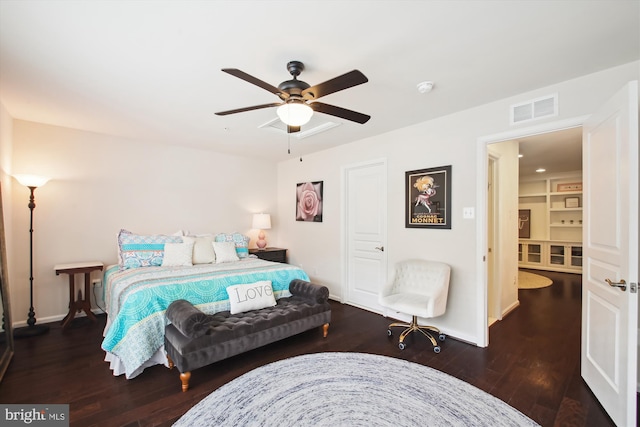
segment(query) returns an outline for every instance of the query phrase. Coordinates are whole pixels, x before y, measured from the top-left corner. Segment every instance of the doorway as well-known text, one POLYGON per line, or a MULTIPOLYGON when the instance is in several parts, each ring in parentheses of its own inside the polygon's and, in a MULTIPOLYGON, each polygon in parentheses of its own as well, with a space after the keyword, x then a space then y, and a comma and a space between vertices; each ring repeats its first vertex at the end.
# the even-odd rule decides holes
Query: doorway
POLYGON ((519 305, 518 284, 518 270, 522 268, 543 271, 582 273, 582 202, 582 189, 572 188, 582 186, 582 127, 574 127, 495 143, 488 146, 489 169, 487 174, 489 185, 487 219, 488 241, 503 251, 494 256, 488 251, 487 258, 488 309, 489 319, 494 318, 500 319, 519 305), (526 217, 526 227, 518 227, 514 230, 511 211, 515 213, 519 224, 526 217), (516 182, 516 186, 508 186, 512 180, 516 182), (565 206, 565 201, 576 204, 565 206))
MULTIPOLYGON (((489 301, 488 297, 489 281, 487 258, 487 251, 489 239, 488 230, 488 214, 487 179, 478 179, 476 184, 478 197, 477 202, 479 219, 484 226, 478 227, 477 242, 478 252, 485 255, 477 259, 477 267, 482 283, 478 288, 478 298, 479 304, 477 312, 477 323, 478 327, 476 335, 478 339, 477 346, 484 347, 489 345, 488 321, 489 317, 489 301)), ((581 127, 585 120, 585 116, 530 127, 478 138, 478 145, 477 168, 481 176, 488 177, 489 159, 490 146, 499 142, 516 141, 523 138, 550 133, 567 129, 581 127)), ((517 253, 507 261, 502 257, 494 263, 494 271, 492 275, 496 276, 504 269, 506 264, 514 280, 518 268, 517 253)), ((517 303, 517 288, 504 278, 500 280, 507 285, 503 287, 502 292, 516 292, 516 305, 517 303)), ((509 241, 517 240, 517 230, 514 226, 513 230, 504 229, 504 234, 513 233, 509 236, 500 236, 509 241)), ((506 307, 500 307, 502 314, 516 307, 506 307)), ((517 188, 513 193, 517 211, 517 188)), ((507 172, 498 168, 499 175, 507 172)), ((509 306, 509 303, 501 302, 501 306, 509 306)), ((512 247, 517 248, 517 242, 512 247)), ((506 224, 511 222, 499 221, 506 224)), ((502 299, 502 294, 497 298, 502 299)), ((518 212, 513 212, 514 216, 518 212)))

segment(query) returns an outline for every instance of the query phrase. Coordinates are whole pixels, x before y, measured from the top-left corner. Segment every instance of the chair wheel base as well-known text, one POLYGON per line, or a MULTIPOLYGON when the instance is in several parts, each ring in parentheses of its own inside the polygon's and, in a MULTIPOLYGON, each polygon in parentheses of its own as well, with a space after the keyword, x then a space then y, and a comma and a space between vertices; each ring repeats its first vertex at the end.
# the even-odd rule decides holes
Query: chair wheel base
POLYGON ((427 338, 429 339, 433 346, 433 351, 437 354, 441 352, 441 348, 434 336, 437 334, 438 340, 443 343, 446 339, 446 335, 442 333, 436 328, 432 326, 420 326, 417 322, 417 316, 414 316, 410 324, 396 322, 389 325, 387 332, 387 337, 392 337, 393 335, 392 327, 402 327, 406 329, 400 333, 398 346, 400 350, 404 350, 407 346, 404 340, 411 333, 419 331, 421 333, 427 338))

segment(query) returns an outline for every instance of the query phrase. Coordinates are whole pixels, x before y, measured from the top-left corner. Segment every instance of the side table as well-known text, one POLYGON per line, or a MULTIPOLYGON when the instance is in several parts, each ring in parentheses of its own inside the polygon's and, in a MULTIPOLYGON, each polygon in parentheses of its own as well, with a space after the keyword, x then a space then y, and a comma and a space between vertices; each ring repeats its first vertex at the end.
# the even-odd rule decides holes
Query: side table
POLYGON ((90 272, 97 270, 103 271, 103 262, 79 262, 81 263, 62 264, 54 266, 56 274, 69 274, 69 312, 61 322, 63 329, 67 328, 77 313, 84 311, 87 317, 93 321, 97 320, 91 309, 90 296, 90 272), (84 274, 84 295, 82 298, 78 290, 78 299, 74 301, 75 285, 75 274, 84 274))
POLYGON ((256 256, 261 259, 275 262, 286 263, 287 261, 286 257, 287 249, 272 247, 268 247, 264 249, 249 249, 249 253, 256 256))

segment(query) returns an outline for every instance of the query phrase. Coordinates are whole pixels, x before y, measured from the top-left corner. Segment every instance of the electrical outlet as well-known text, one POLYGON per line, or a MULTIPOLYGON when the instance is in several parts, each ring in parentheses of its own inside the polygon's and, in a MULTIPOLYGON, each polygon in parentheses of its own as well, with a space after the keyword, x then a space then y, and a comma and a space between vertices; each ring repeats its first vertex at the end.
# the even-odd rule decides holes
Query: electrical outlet
POLYGON ((91 281, 94 288, 103 286, 102 285, 102 283, 100 279, 95 279, 91 281))

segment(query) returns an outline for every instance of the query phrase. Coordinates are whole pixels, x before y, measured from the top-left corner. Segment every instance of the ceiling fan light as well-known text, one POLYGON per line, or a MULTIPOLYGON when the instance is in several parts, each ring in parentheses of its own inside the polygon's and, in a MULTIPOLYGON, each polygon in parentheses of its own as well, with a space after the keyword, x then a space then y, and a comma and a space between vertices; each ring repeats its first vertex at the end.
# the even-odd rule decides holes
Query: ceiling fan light
POLYGON ((301 103, 287 103, 277 108, 277 114, 282 122, 290 126, 301 126, 309 122, 313 114, 313 110, 307 104, 301 103))

